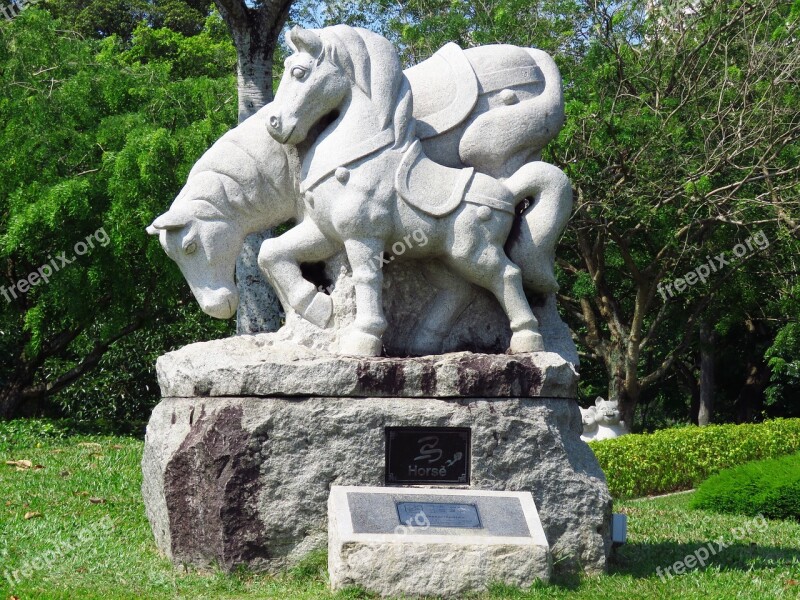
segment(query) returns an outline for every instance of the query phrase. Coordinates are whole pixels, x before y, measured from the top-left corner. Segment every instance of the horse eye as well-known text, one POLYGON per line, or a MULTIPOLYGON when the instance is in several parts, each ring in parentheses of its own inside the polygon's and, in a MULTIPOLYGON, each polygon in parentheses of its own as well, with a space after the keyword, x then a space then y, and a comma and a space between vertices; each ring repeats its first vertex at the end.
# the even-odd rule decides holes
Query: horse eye
POLYGON ((301 67, 294 67, 291 71, 291 75, 296 79, 300 80, 304 78, 306 74, 307 70, 301 67))
POLYGON ((190 241, 184 248, 184 252, 188 255, 193 254, 197 249, 197 243, 194 241, 190 241))

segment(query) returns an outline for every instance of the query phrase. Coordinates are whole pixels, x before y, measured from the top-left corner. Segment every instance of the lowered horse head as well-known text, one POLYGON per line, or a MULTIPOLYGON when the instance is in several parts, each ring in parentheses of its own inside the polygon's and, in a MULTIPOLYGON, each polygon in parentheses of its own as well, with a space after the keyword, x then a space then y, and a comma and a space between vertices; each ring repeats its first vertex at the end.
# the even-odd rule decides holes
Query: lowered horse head
MULTIPOLYGON (((287 42, 294 52, 285 62, 285 70, 268 118, 268 129, 273 138, 283 144, 297 144, 305 140, 313 126, 329 115, 343 114, 356 102, 362 107, 359 117, 366 122, 365 126, 381 131, 392 124, 401 90, 406 83, 396 51, 390 42, 381 36, 366 30, 343 25, 337 25, 317 30, 308 30, 295 27, 287 33, 287 42)), ((409 98, 407 103, 410 115, 410 94, 405 94, 409 98)))
POLYGON ((177 197, 168 211, 155 219, 146 230, 152 235, 157 235, 164 250, 179 266, 202 310, 210 316, 221 319, 231 318, 237 310, 239 297, 235 281, 235 267, 245 234, 244 228, 232 218, 221 204, 227 203, 228 193, 234 190, 226 189, 226 179, 213 172, 203 172, 192 176, 177 197))
POLYGON ((177 263, 202 309, 210 316, 223 319, 233 317, 239 301, 235 278, 235 265, 247 235, 265 231, 301 215, 295 176, 299 170, 293 148, 281 145, 265 133, 268 105, 217 140, 194 165, 183 188, 168 211, 154 220, 147 230, 151 235, 157 235, 164 250, 177 263))

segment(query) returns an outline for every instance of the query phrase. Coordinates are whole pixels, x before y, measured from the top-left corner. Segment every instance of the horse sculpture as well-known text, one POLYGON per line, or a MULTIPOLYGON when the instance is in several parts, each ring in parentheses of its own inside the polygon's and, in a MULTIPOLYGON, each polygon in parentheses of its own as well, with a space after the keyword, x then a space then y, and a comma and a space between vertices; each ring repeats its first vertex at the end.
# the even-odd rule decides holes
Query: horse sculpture
MULTIPOLYGON (((405 257, 426 259, 427 268, 442 279, 451 274, 491 291, 509 318, 512 334, 509 351, 515 353, 544 350, 537 322, 524 293, 522 271, 503 251, 520 202, 531 195, 536 199, 531 213, 563 227, 572 205, 567 177, 554 166, 539 161, 525 164, 503 182, 469 168, 449 168, 427 158, 415 131, 410 83, 401 70, 398 55, 387 39, 368 31, 340 25, 315 31, 294 28, 286 38, 295 53, 286 60, 286 69, 268 118, 268 131, 280 144, 301 144, 314 126, 331 113, 336 119, 318 136, 303 160, 300 181, 306 219, 290 231, 263 244, 258 261, 284 303, 312 322, 324 327, 333 312, 330 297, 317 291, 314 285, 302 278, 300 263, 325 260, 344 248, 352 270, 356 294, 356 319, 340 339, 341 353, 372 356, 381 354, 381 337, 387 325, 382 306, 382 269, 374 267, 375 259, 400 246, 405 257), (410 243, 417 235, 430 241, 423 246, 410 243)), ((545 240, 545 255, 554 247, 555 239, 545 240)))
POLYGON ((179 266, 201 308, 212 317, 226 319, 234 315, 238 306, 238 293, 235 281, 235 265, 247 235, 264 231, 298 216, 297 184, 294 178, 297 160, 292 151, 264 135, 266 113, 255 115, 221 137, 192 168, 185 185, 167 212, 159 216, 146 230, 152 235, 157 235, 164 250, 179 266))
MULTIPOLYGON (((413 112, 424 151, 438 162, 455 167, 469 166, 500 179, 539 154, 544 145, 556 135, 564 118, 559 74, 551 58, 543 51, 505 46, 487 46, 463 50, 449 43, 431 57, 406 71, 415 98, 413 112), (492 153, 486 153, 476 140, 491 140, 492 153)), ((303 216, 303 203, 299 196, 299 161, 306 149, 282 146, 265 133, 265 125, 271 109, 269 105, 219 139, 198 161, 169 211, 157 218, 147 231, 158 236, 166 253, 178 263, 203 311, 216 318, 230 318, 239 304, 234 275, 236 261, 246 236, 303 216)), ((542 188, 562 188, 560 219, 543 213, 539 202, 516 219, 539 225, 518 227, 505 247, 512 260, 522 266, 525 289, 536 294, 551 294, 557 287, 553 274, 554 246, 569 211, 569 185, 560 173, 553 172, 550 182, 542 181, 542 188)), ((424 262, 426 280, 439 291, 418 326, 407 352, 416 356, 440 352, 442 342, 473 297, 472 286, 436 264, 424 262)), ((323 299, 304 317, 318 323, 327 315, 325 308, 317 318, 313 309, 329 304, 323 299)))

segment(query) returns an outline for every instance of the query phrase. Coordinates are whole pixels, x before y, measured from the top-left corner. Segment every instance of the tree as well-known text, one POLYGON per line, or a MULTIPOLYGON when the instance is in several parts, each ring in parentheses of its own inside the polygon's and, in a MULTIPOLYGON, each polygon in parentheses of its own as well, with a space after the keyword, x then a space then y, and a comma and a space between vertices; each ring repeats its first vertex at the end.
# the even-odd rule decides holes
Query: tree
MULTIPOLYGON (((273 92, 273 56, 278 46, 279 35, 289 13, 292 0, 265 0, 249 4, 243 0, 214 0, 228 28, 236 48, 236 64, 238 95, 238 122, 242 122, 271 100, 273 92)), ((46 0, 48 9, 57 16, 61 16, 83 35, 100 38, 116 35, 125 42, 129 42, 137 25, 143 22, 152 28, 166 27, 188 36, 196 34, 202 27, 211 7, 211 0, 46 0)), ((237 266, 237 277, 240 294, 240 305, 237 314, 238 330, 242 333, 276 330, 280 325, 280 303, 258 267, 257 257, 261 244, 272 232, 249 236, 237 266)))
MULTIPOLYGON (((723 333, 776 314, 767 281, 781 282, 781 258, 798 249, 781 234, 789 226, 797 233, 798 139, 800 132, 800 99, 798 95, 797 8, 777 0, 750 2, 715 0, 698 3, 640 1, 600 2, 489 0, 482 3, 422 0, 405 3, 390 25, 410 62, 424 58, 447 40, 462 44, 511 43, 536 46, 553 53, 565 80, 567 125, 544 158, 564 168, 573 180, 577 209, 559 250, 561 305, 576 335, 584 361, 583 374, 593 374, 592 361, 603 364, 608 396, 620 401, 626 421, 633 423, 637 403, 701 352, 700 323, 723 333), (745 248, 749 258, 718 270, 710 260, 761 234, 772 242, 767 250, 745 248)), ((749 344, 752 354, 738 357, 754 380, 741 379, 742 390, 762 381, 757 344, 749 344)), ((596 381, 583 379, 583 389, 596 388, 596 381)), ((760 326, 747 334, 751 340, 759 336, 760 326)))
POLYGON ((45 0, 41 5, 56 18, 60 18, 75 31, 86 37, 99 39, 116 35, 125 43, 129 43, 137 26, 143 22, 155 29, 168 28, 187 36, 195 35, 201 32, 211 9, 211 0, 45 0))
MULTIPOLYGON (((293 0, 258 0, 251 6, 243 0, 213 0, 231 32, 237 55, 238 119, 240 123, 271 101, 273 97, 273 55, 278 47, 279 35, 288 16, 293 0)), ((280 325, 280 305, 276 295, 262 274, 257 262, 258 253, 264 240, 272 237, 273 231, 250 235, 245 241, 243 252, 237 263, 236 272, 240 299, 237 314, 237 331, 242 334, 276 330, 280 325)))
POLYGON ((723 302, 738 293, 737 309, 747 313, 753 306, 741 302, 747 297, 764 308, 754 267, 767 261, 766 272, 779 271, 776 249, 745 248, 746 254, 762 257, 724 266, 715 259, 721 251, 729 252, 760 234, 777 242, 780 210, 797 210, 782 196, 798 185, 797 142, 800 131, 800 108, 797 89, 798 56, 790 40, 797 34, 798 17, 785 3, 765 1, 756 4, 719 1, 702 4, 691 20, 680 22, 675 14, 652 13, 644 4, 598 5, 593 15, 594 35, 585 58, 575 68, 568 96, 568 125, 555 152, 560 163, 567 165, 576 189, 578 207, 560 264, 569 283, 560 299, 580 325, 576 328, 583 345, 605 365, 609 381, 609 396, 620 400, 626 420, 631 420, 642 392, 660 382, 697 338, 699 325, 709 313, 731 311, 723 302))
MULTIPOLYGON (((3 293, 0 310, 0 418, 14 417, 24 408, 35 409, 97 367, 115 344, 136 332, 153 331, 187 318, 187 303, 194 303, 176 268, 144 231, 151 218, 175 197, 192 164, 235 118, 233 67, 235 55, 219 17, 210 16, 202 33, 188 38, 176 32, 140 26, 133 33, 129 45, 116 36, 97 41, 66 31, 64 24, 34 6, 11 22, 0 25, 0 76, 3 92, 0 115, 5 127, 0 135, 0 254, 3 293)), ((204 320, 206 338, 221 334, 225 328, 204 320)), ((188 341, 177 330, 170 339, 188 341)))

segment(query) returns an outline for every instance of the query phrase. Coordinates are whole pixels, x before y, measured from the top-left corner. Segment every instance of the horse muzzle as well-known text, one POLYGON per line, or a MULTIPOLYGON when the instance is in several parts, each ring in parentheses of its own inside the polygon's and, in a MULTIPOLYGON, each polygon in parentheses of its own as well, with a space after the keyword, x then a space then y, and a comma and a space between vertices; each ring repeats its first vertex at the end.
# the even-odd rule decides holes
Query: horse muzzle
POLYGON ((282 118, 277 114, 273 114, 268 117, 267 122, 267 129, 271 136, 279 143, 284 144, 288 142, 295 128, 295 126, 286 127, 282 118))
POLYGON ((206 289, 202 290, 192 290, 200 306, 205 313, 212 317, 225 320, 233 317, 236 313, 238 307, 239 297, 238 292, 234 289, 221 288, 221 289, 210 290, 206 289))

